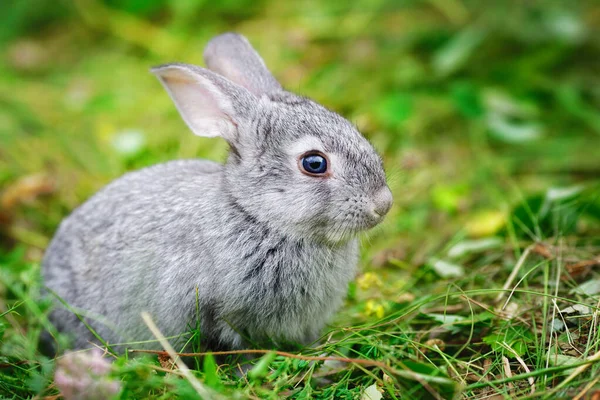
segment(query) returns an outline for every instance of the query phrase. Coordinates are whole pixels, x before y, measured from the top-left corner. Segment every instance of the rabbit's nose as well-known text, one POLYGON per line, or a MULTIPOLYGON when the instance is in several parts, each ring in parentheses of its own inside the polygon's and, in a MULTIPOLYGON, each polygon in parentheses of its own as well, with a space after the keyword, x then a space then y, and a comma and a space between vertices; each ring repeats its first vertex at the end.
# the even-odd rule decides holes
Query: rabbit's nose
POLYGON ((390 190, 386 185, 374 195, 373 200, 373 211, 378 217, 382 217, 386 215, 392 206, 393 200, 392 194, 390 190))

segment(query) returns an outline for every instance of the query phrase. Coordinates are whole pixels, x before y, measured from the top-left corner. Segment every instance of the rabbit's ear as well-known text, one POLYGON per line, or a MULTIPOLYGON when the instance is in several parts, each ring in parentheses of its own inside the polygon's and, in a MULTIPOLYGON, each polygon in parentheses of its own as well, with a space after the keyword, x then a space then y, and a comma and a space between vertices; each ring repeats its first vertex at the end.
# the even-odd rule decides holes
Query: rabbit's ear
POLYGON ((282 90, 281 86, 267 68, 264 62, 245 37, 241 35, 233 33, 225 33, 214 38, 208 43, 204 51, 204 59, 206 64, 209 69, 244 87, 259 97, 266 93, 274 92, 282 90))
POLYGON ((167 91, 175 104, 181 116, 193 133, 199 136, 212 137, 220 136, 231 142, 236 138, 237 126, 255 99, 253 95, 245 89, 234 84, 212 72, 196 66, 184 64, 168 64, 152 68, 151 72, 155 74, 167 91))

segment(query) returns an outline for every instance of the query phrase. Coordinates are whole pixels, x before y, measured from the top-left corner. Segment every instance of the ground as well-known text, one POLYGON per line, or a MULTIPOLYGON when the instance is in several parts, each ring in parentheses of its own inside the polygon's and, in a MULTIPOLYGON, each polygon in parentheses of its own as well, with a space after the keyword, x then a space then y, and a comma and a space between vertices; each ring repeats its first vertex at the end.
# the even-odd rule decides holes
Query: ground
POLYGON ((272 398, 317 399, 522 398, 526 397, 596 399, 600 397, 600 183, 600 4, 593 1, 377 1, 294 2, 231 0, 217 4, 201 1, 78 0, 64 3, 8 0, 0 5, 0 305, 0 395, 4 398, 56 398, 72 374, 106 397, 112 393, 118 398, 272 398), (105 365, 99 354, 87 353, 81 358, 49 359, 38 351, 39 336, 47 326, 48 303, 37 301, 40 287, 39 260, 60 220, 102 186, 127 171, 171 159, 199 157, 222 161, 227 151, 223 141, 192 136, 148 68, 174 60, 202 65, 201 51, 210 37, 230 29, 246 34, 285 88, 316 99, 352 120, 382 154, 396 203, 383 225, 362 238, 361 273, 349 288, 346 303, 318 344, 292 353, 266 353, 241 377, 236 366, 246 358, 215 359, 210 356, 188 362, 192 372, 173 367, 168 356, 105 355, 115 362, 105 365))

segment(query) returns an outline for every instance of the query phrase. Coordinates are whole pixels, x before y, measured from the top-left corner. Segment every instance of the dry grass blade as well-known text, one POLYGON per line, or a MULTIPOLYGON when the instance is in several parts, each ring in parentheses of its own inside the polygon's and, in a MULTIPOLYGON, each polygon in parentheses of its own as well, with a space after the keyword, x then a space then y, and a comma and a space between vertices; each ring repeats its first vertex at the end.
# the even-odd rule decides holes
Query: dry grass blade
POLYGON ((600 350, 590 357, 586 359, 587 363, 578 367, 563 381, 552 390, 551 393, 554 393, 564 387, 570 382, 585 371, 595 362, 600 360, 600 350))
MULTIPOLYGON (((503 299, 505 295, 507 290, 511 287, 512 283, 513 282, 528 256, 531 251, 535 246, 534 244, 527 247, 519 259, 517 263, 509 276, 506 281, 502 289, 504 289, 498 295, 496 299, 496 303, 499 303, 503 299)), ((504 309, 510 300, 514 291, 517 287, 514 287, 503 306, 502 309, 504 309)))
POLYGON ((181 372, 182 374, 188 381, 200 396, 204 399, 220 399, 221 397, 211 391, 195 378, 189 369, 176 353, 168 341, 156 326, 148 313, 144 312, 141 315, 145 323, 164 349, 171 359, 181 372))
MULTIPOLYGON (((502 363, 505 375, 509 378, 512 378, 512 372, 510 367, 510 363, 508 358, 504 356, 502 356, 502 363)), ((508 385, 511 396, 514 396, 514 386, 511 381, 510 383, 509 381, 508 385)))
POLYGON ((573 400, 579 400, 583 398, 589 390, 597 384, 600 380, 600 376, 598 376, 587 384, 574 398, 573 396, 573 400))
MULTIPOLYGON (((515 355, 515 358, 519 363, 526 373, 531 373, 531 371, 522 358, 521 356, 515 355)), ((536 390, 535 381, 533 377, 532 377, 527 378, 527 379, 531 387, 531 394, 534 394, 536 390)))

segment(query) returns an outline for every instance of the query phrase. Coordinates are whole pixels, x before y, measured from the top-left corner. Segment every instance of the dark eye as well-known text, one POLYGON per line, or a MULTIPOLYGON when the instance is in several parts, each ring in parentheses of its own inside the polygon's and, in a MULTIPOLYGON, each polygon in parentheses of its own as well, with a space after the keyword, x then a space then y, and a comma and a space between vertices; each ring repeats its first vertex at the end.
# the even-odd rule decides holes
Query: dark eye
POLYGON ((300 161, 302 169, 307 173, 311 175, 321 175, 327 173, 327 159, 323 155, 316 153, 311 153, 303 156, 300 161))

